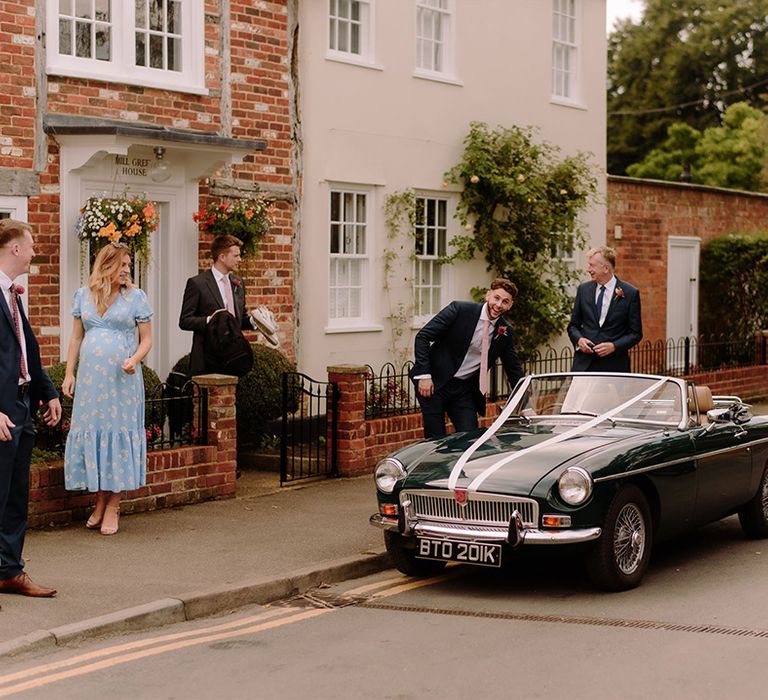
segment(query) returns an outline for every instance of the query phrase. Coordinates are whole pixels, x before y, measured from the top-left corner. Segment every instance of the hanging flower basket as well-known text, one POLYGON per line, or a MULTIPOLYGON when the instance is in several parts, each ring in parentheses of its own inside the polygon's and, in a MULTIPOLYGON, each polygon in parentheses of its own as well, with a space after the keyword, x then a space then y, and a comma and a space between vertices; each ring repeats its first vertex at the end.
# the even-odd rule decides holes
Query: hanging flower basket
POLYGON ((254 256, 258 248, 258 244, 272 226, 271 213, 272 203, 260 195, 252 197, 213 204, 193 214, 193 219, 198 225, 200 231, 216 236, 227 235, 232 235, 243 241, 242 252, 244 257, 254 256))
POLYGON ((149 261, 150 234, 156 230, 159 220, 155 204, 140 196, 128 196, 120 198, 111 198, 104 196, 89 198, 82 209, 76 228, 78 237, 83 243, 84 247, 86 243, 90 244, 91 256, 109 242, 126 244, 134 257, 146 265, 149 261))

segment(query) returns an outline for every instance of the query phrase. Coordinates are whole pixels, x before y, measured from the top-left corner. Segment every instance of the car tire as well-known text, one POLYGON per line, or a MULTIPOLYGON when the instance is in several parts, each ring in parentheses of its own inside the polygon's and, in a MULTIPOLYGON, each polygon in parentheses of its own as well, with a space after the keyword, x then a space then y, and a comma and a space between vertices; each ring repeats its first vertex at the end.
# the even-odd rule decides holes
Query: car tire
POLYGON ((737 512, 741 526, 744 533, 748 538, 755 539, 760 539, 768 537, 768 466, 764 471, 757 491, 750 501, 741 509, 737 512))
POLYGON ((606 591, 622 591, 637 587, 645 574, 650 558, 652 543, 652 519, 647 499, 641 490, 633 485, 626 485, 617 492, 606 514, 601 536, 587 556, 586 563, 589 577, 596 586, 606 591))
POLYGON ((440 573, 444 568, 447 562, 432 560, 420 559, 415 556, 415 550, 405 547, 405 539, 398 533, 385 531, 384 536, 386 549, 395 567, 402 573, 411 576, 417 576, 421 577, 434 575, 440 573))

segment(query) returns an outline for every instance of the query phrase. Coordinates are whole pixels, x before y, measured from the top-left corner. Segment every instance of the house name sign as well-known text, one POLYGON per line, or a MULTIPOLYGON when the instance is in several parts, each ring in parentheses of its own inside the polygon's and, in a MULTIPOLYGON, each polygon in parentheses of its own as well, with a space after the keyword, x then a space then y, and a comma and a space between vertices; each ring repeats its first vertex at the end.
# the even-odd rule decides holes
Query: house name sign
POLYGON ((130 157, 126 155, 115 155, 115 163, 118 176, 119 175, 139 177, 148 177, 148 171, 152 159, 146 158, 130 157))

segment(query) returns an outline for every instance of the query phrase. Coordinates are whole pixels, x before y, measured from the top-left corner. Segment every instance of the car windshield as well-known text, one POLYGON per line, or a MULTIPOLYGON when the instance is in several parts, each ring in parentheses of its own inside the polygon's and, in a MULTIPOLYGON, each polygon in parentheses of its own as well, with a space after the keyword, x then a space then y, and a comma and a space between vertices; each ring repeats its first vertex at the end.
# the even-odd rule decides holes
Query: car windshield
POLYGON ((636 421, 678 426, 683 418, 682 392, 679 384, 659 377, 587 374, 583 375, 541 375, 532 377, 526 391, 510 414, 528 418, 568 416, 601 416, 607 414, 606 418, 615 421, 636 421))

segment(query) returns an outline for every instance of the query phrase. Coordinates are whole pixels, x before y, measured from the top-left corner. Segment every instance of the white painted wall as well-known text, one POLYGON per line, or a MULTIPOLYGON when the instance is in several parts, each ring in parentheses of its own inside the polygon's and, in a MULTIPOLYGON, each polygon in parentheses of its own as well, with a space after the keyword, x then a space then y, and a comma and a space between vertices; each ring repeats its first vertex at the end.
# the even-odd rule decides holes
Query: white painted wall
MULTIPOLYGON (((384 199, 395 191, 413 187, 444 194, 443 173, 459 161, 470 121, 484 121, 493 126, 539 126, 541 138, 560 146, 566 154, 581 150, 593 153, 604 193, 605 143, 605 0, 581 0, 580 43, 581 93, 578 106, 565 106, 551 101, 552 3, 548 0, 456 0, 457 34, 455 84, 414 77, 416 13, 414 0, 377 0, 374 6, 375 69, 326 59, 328 2, 302 0, 299 4, 300 39, 299 54, 303 156, 300 246, 298 274, 298 368, 321 380, 329 363, 370 363, 376 370, 390 358, 390 330, 386 317, 390 303, 410 303, 410 290, 402 283, 389 301, 382 292, 383 268, 380 254, 386 243, 383 210, 384 199), (353 333, 328 333, 328 201, 331 182, 374 186, 375 197, 370 239, 375 249, 369 289, 373 297, 373 316, 367 330, 353 333)), ((487 284, 490 277, 482 261, 453 265, 447 299, 468 299, 470 287, 487 284)), ((605 242, 605 207, 600 204, 584 216, 594 245, 605 242)), ((411 269, 406 252, 403 273, 411 269)), ((449 236, 460 231, 454 220, 449 236)), ((412 340, 405 341, 411 358, 412 340)))

